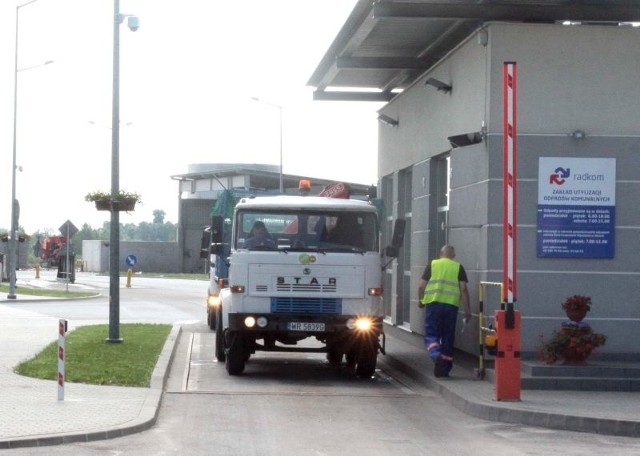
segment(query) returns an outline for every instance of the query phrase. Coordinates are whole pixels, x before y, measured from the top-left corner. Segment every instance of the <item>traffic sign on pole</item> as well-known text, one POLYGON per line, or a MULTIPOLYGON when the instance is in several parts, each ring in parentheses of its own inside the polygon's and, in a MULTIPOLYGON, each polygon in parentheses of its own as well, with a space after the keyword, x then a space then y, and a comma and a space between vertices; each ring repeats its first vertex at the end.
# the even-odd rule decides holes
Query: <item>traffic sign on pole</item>
POLYGON ((62 235, 66 235, 69 238, 73 237, 78 231, 78 228, 69 220, 65 221, 63 225, 59 227, 59 230, 62 235))
POLYGON ((130 254, 126 256, 125 262, 127 266, 131 267, 135 266, 137 262, 137 258, 135 255, 131 254, 130 254))

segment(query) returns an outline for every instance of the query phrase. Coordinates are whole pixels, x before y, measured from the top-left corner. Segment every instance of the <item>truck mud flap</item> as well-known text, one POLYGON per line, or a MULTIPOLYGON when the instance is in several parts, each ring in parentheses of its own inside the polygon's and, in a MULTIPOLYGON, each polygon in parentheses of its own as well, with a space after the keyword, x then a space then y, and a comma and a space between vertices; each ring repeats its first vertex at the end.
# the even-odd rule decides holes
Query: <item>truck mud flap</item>
POLYGON ((378 343, 378 347, 380 351, 381 354, 386 355, 386 334, 383 332, 380 334, 382 339, 382 343, 380 345, 380 340, 378 343))

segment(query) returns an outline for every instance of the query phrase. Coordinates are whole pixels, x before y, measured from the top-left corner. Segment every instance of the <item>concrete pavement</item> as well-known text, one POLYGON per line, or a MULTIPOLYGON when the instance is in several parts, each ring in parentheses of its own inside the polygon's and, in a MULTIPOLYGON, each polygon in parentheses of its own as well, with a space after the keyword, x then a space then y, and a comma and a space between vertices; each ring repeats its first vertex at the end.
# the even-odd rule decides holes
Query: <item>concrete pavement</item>
MULTIPOLYGON (((57 382, 37 380, 13 374, 13 367, 21 361, 34 355, 57 337, 57 320, 21 309, 16 303, 28 297, 18 295, 18 299, 9 301, 0 295, 0 449, 53 445, 77 441, 90 441, 117 437, 141 431, 153 426, 157 418, 163 389, 180 330, 178 326, 173 328, 158 362, 149 388, 138 388, 66 384, 64 401, 57 400, 57 382)), ((453 406, 470 415, 489 420, 576 431, 625 436, 640 437, 640 392, 611 392, 522 390, 520 401, 508 402, 494 401, 493 382, 474 380, 472 360, 459 359, 449 379, 437 379, 433 376, 432 365, 425 352, 420 337, 397 328, 387 327, 386 355, 379 358, 381 362, 399 370, 436 391, 453 406)))
MULTIPOLYGON (((565 430, 631 437, 640 437, 640 392, 609 391, 521 390, 520 401, 496 401, 493 381, 486 380, 482 381, 476 380, 473 369, 478 365, 475 357, 457 356, 450 379, 438 379, 433 376, 433 367, 422 346, 422 338, 397 328, 386 328, 387 338, 387 355, 381 358, 391 366, 424 383, 431 389, 440 393, 445 400, 466 414, 488 420, 565 430)), ((487 373, 488 380, 492 375, 492 371, 487 373)))
POLYGON ((15 374, 12 369, 21 361, 31 357, 57 338, 57 319, 21 310, 11 302, 4 300, 0 303, 0 449, 52 445, 76 441, 90 441, 118 437, 147 429, 155 423, 162 395, 163 388, 180 327, 174 327, 169 336, 153 373, 149 388, 86 385, 66 382, 64 400, 58 400, 58 382, 28 378, 15 374))

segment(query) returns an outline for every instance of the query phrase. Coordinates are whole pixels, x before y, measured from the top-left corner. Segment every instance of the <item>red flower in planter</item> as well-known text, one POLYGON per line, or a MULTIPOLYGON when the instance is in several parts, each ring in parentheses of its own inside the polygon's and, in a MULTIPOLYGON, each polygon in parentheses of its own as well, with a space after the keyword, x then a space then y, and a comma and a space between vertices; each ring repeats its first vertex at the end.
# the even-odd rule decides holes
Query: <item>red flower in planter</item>
POLYGON ((577 295, 573 295, 565 300, 561 305, 564 311, 571 310, 584 310, 589 311, 591 308, 591 298, 588 296, 577 295))

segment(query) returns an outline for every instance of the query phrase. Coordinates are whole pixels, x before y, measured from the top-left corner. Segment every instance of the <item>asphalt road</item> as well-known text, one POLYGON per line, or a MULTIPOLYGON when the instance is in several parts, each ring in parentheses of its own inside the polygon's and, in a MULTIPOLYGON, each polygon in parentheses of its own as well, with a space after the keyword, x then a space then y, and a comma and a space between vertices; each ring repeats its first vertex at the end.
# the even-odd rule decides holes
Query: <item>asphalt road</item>
MULTIPOLYGON (((322 455, 387 455, 420 456, 427 455, 522 455, 579 456, 605 453, 609 456, 638 454, 638 439, 558 431, 492 422, 468 416, 447 404, 439 395, 386 366, 382 355, 376 376, 369 380, 358 379, 345 367, 332 369, 321 354, 259 353, 251 358, 243 375, 230 377, 221 363, 214 362, 214 338, 204 321, 204 295, 207 285, 202 282, 149 279, 121 292, 123 321, 182 322, 183 328, 172 365, 157 424, 148 431, 116 439, 49 447, 7 450, 16 455, 94 455, 98 454, 157 455, 194 454, 277 456, 322 455)), ((57 315, 60 310, 84 322, 103 319, 108 302, 102 298, 61 303, 25 303, 33 312, 57 315)))

